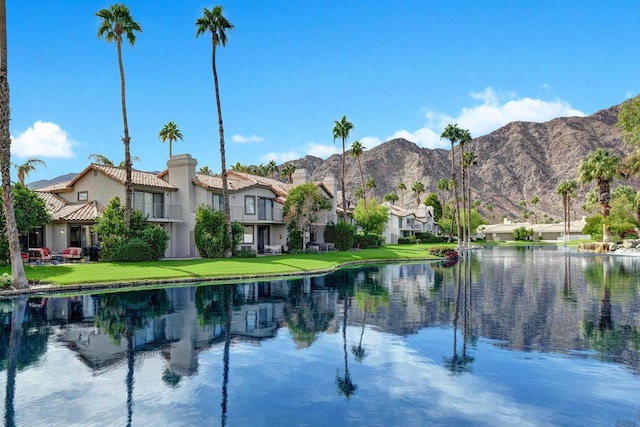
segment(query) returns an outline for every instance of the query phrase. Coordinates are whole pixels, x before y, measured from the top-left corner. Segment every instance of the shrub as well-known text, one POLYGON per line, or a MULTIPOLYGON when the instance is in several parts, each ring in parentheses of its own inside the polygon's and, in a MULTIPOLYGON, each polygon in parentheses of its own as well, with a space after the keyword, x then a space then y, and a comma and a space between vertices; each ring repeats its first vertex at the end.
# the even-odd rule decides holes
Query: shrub
POLYGON ((163 228, 158 225, 149 225, 142 233, 142 238, 149 246, 152 252, 154 261, 163 257, 167 249, 169 240, 169 236, 167 232, 163 228))
POLYGON ((529 238, 534 235, 533 234, 533 229, 527 229, 527 228, 523 226, 524 227, 519 227, 515 229, 514 228, 513 234, 514 240, 530 240, 529 238))
POLYGON ((429 232, 416 232, 415 235, 416 239, 420 241, 420 243, 442 243, 446 241, 446 239, 437 236, 429 232))
POLYGON ((132 238, 123 241, 114 249, 113 261, 120 262, 129 262, 150 261, 155 259, 153 250, 146 241, 140 238, 132 238))
POLYGON ((254 250, 246 249, 242 249, 235 251, 235 252, 233 256, 237 258, 253 258, 257 256, 257 255, 254 250))
POLYGON ((343 222, 339 222, 336 226, 336 241, 334 242, 337 250, 344 251, 350 250, 354 245, 356 230, 354 226, 343 222))
POLYGON ((354 244, 354 248, 355 247, 362 249, 374 248, 378 248, 384 245, 385 241, 384 237, 380 235, 376 234, 359 234, 355 236, 354 244))
POLYGON ((296 224, 292 222, 287 224, 288 238, 287 245, 289 253, 299 253, 303 251, 303 237, 302 233, 299 228, 295 225, 296 224))
POLYGON ((334 223, 330 223, 325 226, 324 233, 324 241, 327 243, 336 243, 337 229, 336 225, 334 223))
POLYGON ((223 258, 227 249, 231 246, 233 253, 237 253, 236 249, 242 238, 243 233, 243 229, 242 225, 236 222, 232 223, 232 245, 228 240, 226 236, 226 223, 224 213, 215 210, 211 207, 205 206, 198 206, 196 213, 196 224, 194 229, 195 241, 196 246, 200 254, 204 258, 223 258))
POLYGON ((399 237, 397 243, 400 244, 416 244, 417 240, 415 236, 414 235, 410 235, 412 236, 399 237))

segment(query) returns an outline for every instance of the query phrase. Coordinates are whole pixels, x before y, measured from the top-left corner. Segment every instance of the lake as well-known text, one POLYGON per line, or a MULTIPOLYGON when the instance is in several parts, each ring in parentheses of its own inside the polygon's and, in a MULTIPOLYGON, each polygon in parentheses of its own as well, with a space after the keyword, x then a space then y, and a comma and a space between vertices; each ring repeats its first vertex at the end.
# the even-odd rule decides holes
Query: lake
POLYGON ((489 247, 468 252, 458 263, 407 263, 348 268, 323 276, 222 285, 177 286, 150 290, 56 296, 46 295, 0 301, 0 396, 6 426, 101 426, 106 425, 165 426, 219 425, 236 426, 513 426, 640 426, 640 257, 594 256, 555 246, 489 247))

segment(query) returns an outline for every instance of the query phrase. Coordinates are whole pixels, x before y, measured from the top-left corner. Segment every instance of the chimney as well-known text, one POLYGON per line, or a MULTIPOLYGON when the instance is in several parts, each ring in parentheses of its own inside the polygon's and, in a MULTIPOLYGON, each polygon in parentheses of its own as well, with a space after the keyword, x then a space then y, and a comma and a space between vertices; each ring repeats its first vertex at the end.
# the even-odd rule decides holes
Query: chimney
POLYGON ((306 169, 302 168, 300 169, 296 169, 292 176, 293 186, 296 186, 309 182, 309 175, 306 169))

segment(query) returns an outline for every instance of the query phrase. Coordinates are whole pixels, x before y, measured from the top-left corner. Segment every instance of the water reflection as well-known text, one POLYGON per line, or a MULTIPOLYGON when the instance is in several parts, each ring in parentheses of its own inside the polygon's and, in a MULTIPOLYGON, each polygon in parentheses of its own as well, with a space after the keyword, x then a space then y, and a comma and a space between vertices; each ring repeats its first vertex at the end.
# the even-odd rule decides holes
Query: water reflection
MULTIPOLYGON (((285 378, 294 355, 322 353, 305 362, 305 369, 319 374, 314 382, 295 384, 296 390, 306 386, 353 406, 372 397, 379 375, 389 375, 388 384, 392 385, 394 372, 402 367, 403 359, 387 367, 379 366, 381 353, 398 340, 411 340, 418 359, 432 360, 450 381, 482 377, 494 355, 487 349, 565 354, 617 363, 640 374, 640 288, 638 283, 640 258, 597 257, 534 247, 508 251, 492 248, 465 253, 457 264, 401 264, 341 270, 330 275, 289 280, 275 280, 229 285, 183 287, 67 297, 41 297, 1 302, 0 367, 7 370, 4 401, 5 425, 12 425, 30 406, 16 398, 15 389, 20 387, 20 371, 36 368, 46 353, 57 346, 72 354, 96 377, 121 368, 126 378, 118 392, 126 407, 118 406, 122 423, 139 426, 145 419, 144 389, 150 375, 141 375, 140 365, 146 360, 159 360, 154 374, 167 392, 176 396, 209 379, 200 373, 206 353, 217 355, 215 388, 201 388, 198 394, 221 403, 214 423, 235 425, 247 408, 247 393, 238 392, 247 385, 247 365, 240 348, 263 349, 265 355, 257 356, 253 371, 256 375, 271 360, 277 361, 285 378), (441 342, 423 342, 425 331, 442 331, 441 342), (332 390, 321 389, 325 379, 331 382, 332 390), (277 342, 279 352, 270 349, 277 342)), ((400 401, 385 401, 378 404, 404 406, 400 401)), ((269 389, 265 394, 287 392, 269 389)), ((290 385, 300 378, 289 378, 290 385)))

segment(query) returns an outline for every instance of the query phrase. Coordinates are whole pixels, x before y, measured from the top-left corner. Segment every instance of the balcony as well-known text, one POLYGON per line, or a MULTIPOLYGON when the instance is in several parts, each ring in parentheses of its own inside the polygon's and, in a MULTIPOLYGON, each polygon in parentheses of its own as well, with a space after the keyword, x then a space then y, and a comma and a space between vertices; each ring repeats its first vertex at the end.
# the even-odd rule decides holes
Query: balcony
POLYGON ((247 214, 243 206, 230 206, 231 216, 232 221, 262 223, 284 223, 283 214, 283 209, 279 207, 273 207, 273 209, 258 209, 258 212, 251 214, 247 214))
POLYGON ((147 216, 149 221, 154 222, 171 222, 182 221, 182 205, 173 205, 162 203, 135 203, 134 210, 143 212, 147 216))

